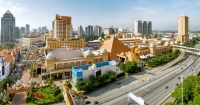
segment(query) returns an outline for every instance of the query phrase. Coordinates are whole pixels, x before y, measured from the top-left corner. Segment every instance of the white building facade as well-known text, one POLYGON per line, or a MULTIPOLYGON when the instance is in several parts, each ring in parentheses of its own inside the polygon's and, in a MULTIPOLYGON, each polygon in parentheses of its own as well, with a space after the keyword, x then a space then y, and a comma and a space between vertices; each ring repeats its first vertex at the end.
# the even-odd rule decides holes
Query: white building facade
POLYGON ((104 74, 106 74, 110 71, 114 71, 114 72, 118 71, 116 69, 116 62, 114 61, 107 61, 105 62, 101 62, 94 64, 90 64, 77 66, 73 66, 72 69, 72 80, 73 84, 77 84, 75 83, 79 80, 86 81, 90 78, 90 76, 94 75, 92 76, 98 77, 104 74))

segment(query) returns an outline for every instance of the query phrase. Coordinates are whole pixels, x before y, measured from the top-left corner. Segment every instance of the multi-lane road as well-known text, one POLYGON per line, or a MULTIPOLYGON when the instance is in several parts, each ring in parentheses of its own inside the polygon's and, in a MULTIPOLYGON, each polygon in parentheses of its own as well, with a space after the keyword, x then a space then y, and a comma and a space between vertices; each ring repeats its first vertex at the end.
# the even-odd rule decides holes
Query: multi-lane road
MULTIPOLYGON (((193 70, 193 71, 198 68, 199 68, 199 65, 197 64, 200 60, 195 56, 189 56, 188 58, 179 65, 179 64, 167 69, 168 70, 161 71, 156 73, 156 75, 148 76, 142 79, 145 81, 139 80, 138 80, 129 84, 116 89, 113 89, 104 93, 103 93, 96 98, 89 98, 90 102, 98 100, 101 103, 99 104, 110 105, 124 105, 128 104, 128 100, 127 95, 128 92, 132 92, 134 94, 143 98, 146 104, 152 105, 156 105, 158 104, 170 94, 176 86, 176 83, 180 83, 180 79, 176 79, 182 74, 183 74, 185 78, 188 74, 189 75, 191 74, 187 71, 192 69, 191 68, 192 66, 193 70), (165 86, 167 86, 170 88, 165 89, 165 86), (147 80, 151 80, 152 81, 147 81, 147 80)), ((134 101, 130 100, 129 104, 135 104, 134 101)), ((124 85, 123 83, 122 81, 122 85, 124 85)), ((95 96, 94 94, 93 97, 95 96)))
MULTIPOLYGON (((142 97, 147 105, 157 105, 159 104, 170 95, 173 90, 177 87, 176 83, 180 84, 181 81, 182 80, 177 78, 180 77, 183 75, 184 78, 195 73, 199 72, 200 68, 199 70, 200 65, 199 64, 200 58, 197 59, 197 57, 193 57, 188 60, 182 63, 182 66, 180 66, 171 71, 172 72, 164 76, 158 80, 154 81, 150 86, 145 86, 141 87, 141 90, 136 90, 131 92, 137 96, 138 96, 142 97), (165 89, 166 85, 169 88, 165 89)), ((124 105, 128 104, 128 100, 127 96, 122 96, 123 98, 119 99, 121 100, 116 99, 114 99, 119 101, 113 102, 115 103, 110 102, 104 103, 107 104, 120 105, 124 105)), ((137 105, 132 99, 129 103, 129 105, 137 105)))

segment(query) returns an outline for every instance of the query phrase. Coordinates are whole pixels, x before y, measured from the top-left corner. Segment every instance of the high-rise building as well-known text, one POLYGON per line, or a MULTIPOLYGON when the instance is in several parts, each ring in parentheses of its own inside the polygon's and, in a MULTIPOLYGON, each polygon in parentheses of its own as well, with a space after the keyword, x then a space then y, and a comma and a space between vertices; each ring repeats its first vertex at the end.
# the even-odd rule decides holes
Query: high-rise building
POLYGON ((88 35, 93 35, 93 26, 89 25, 87 26, 89 27, 85 27, 85 34, 88 35))
POLYGON ((179 41, 181 43, 187 43, 189 41, 188 28, 188 20, 189 18, 187 16, 183 15, 181 16, 179 16, 178 19, 178 30, 177 41, 179 41))
POLYGON ((25 27, 21 27, 20 29, 21 33, 25 33, 25 27))
POLYGON ((41 31, 41 27, 38 28, 38 33, 39 33, 43 32, 41 31))
POLYGON ((47 32, 47 27, 45 26, 42 27, 42 32, 43 34, 47 32))
POLYGON ((97 25, 95 26, 94 27, 94 35, 99 36, 103 35, 102 34, 102 27, 101 27, 97 25))
POLYGON ((82 27, 81 24, 78 28, 78 35, 84 35, 84 32, 82 27))
POLYGON ((36 29, 33 29, 33 32, 36 33, 36 29))
POLYGON ((28 24, 26 24, 26 33, 30 33, 30 25, 28 24))
POLYGON ((72 24, 71 24, 72 22, 71 17, 67 16, 62 16, 57 14, 54 21, 54 37, 58 40, 68 40, 72 39, 72 24))
POLYGON ((146 21, 136 20, 138 21, 134 21, 134 33, 137 37, 137 34, 140 34, 144 36, 145 35, 151 35, 152 31, 152 25, 151 21, 146 21))
POLYGON ((52 21, 52 30, 54 30, 54 21, 52 21))
POLYGON ((1 19, 1 43, 13 43, 15 39, 14 33, 15 25, 15 18, 12 13, 8 10, 3 14, 3 17, 1 19))
POLYGON ((14 34, 15 38, 20 38, 20 31, 19 27, 15 27, 15 31, 14 34))
POLYGON ((119 27, 118 30, 119 32, 123 32, 126 33, 127 31, 127 27, 119 27))

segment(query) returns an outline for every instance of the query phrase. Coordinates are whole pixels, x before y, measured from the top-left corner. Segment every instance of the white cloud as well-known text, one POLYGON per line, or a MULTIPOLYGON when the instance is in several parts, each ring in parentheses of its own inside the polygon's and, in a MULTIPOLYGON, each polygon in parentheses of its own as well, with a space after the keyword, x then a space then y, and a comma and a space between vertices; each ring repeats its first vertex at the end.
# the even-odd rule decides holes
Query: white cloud
POLYGON ((23 6, 18 3, 13 3, 9 1, 5 0, 0 0, 0 14, 4 14, 8 9, 12 12, 10 13, 13 13, 13 16, 15 14, 19 14, 23 12, 26 12, 27 10, 27 8, 23 6))
POLYGON ((144 7, 135 7, 132 9, 144 12, 151 14, 154 14, 163 13, 161 12, 163 9, 159 7, 158 8, 144 7))

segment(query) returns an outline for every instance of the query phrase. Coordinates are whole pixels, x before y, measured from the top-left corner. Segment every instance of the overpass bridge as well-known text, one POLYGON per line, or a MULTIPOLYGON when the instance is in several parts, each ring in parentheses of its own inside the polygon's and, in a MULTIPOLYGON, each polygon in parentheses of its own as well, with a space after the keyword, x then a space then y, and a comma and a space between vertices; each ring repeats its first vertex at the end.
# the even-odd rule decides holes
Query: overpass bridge
POLYGON ((176 45, 172 45, 173 47, 173 49, 178 49, 185 52, 194 54, 199 55, 200 55, 200 49, 196 48, 194 48, 183 46, 176 45))

